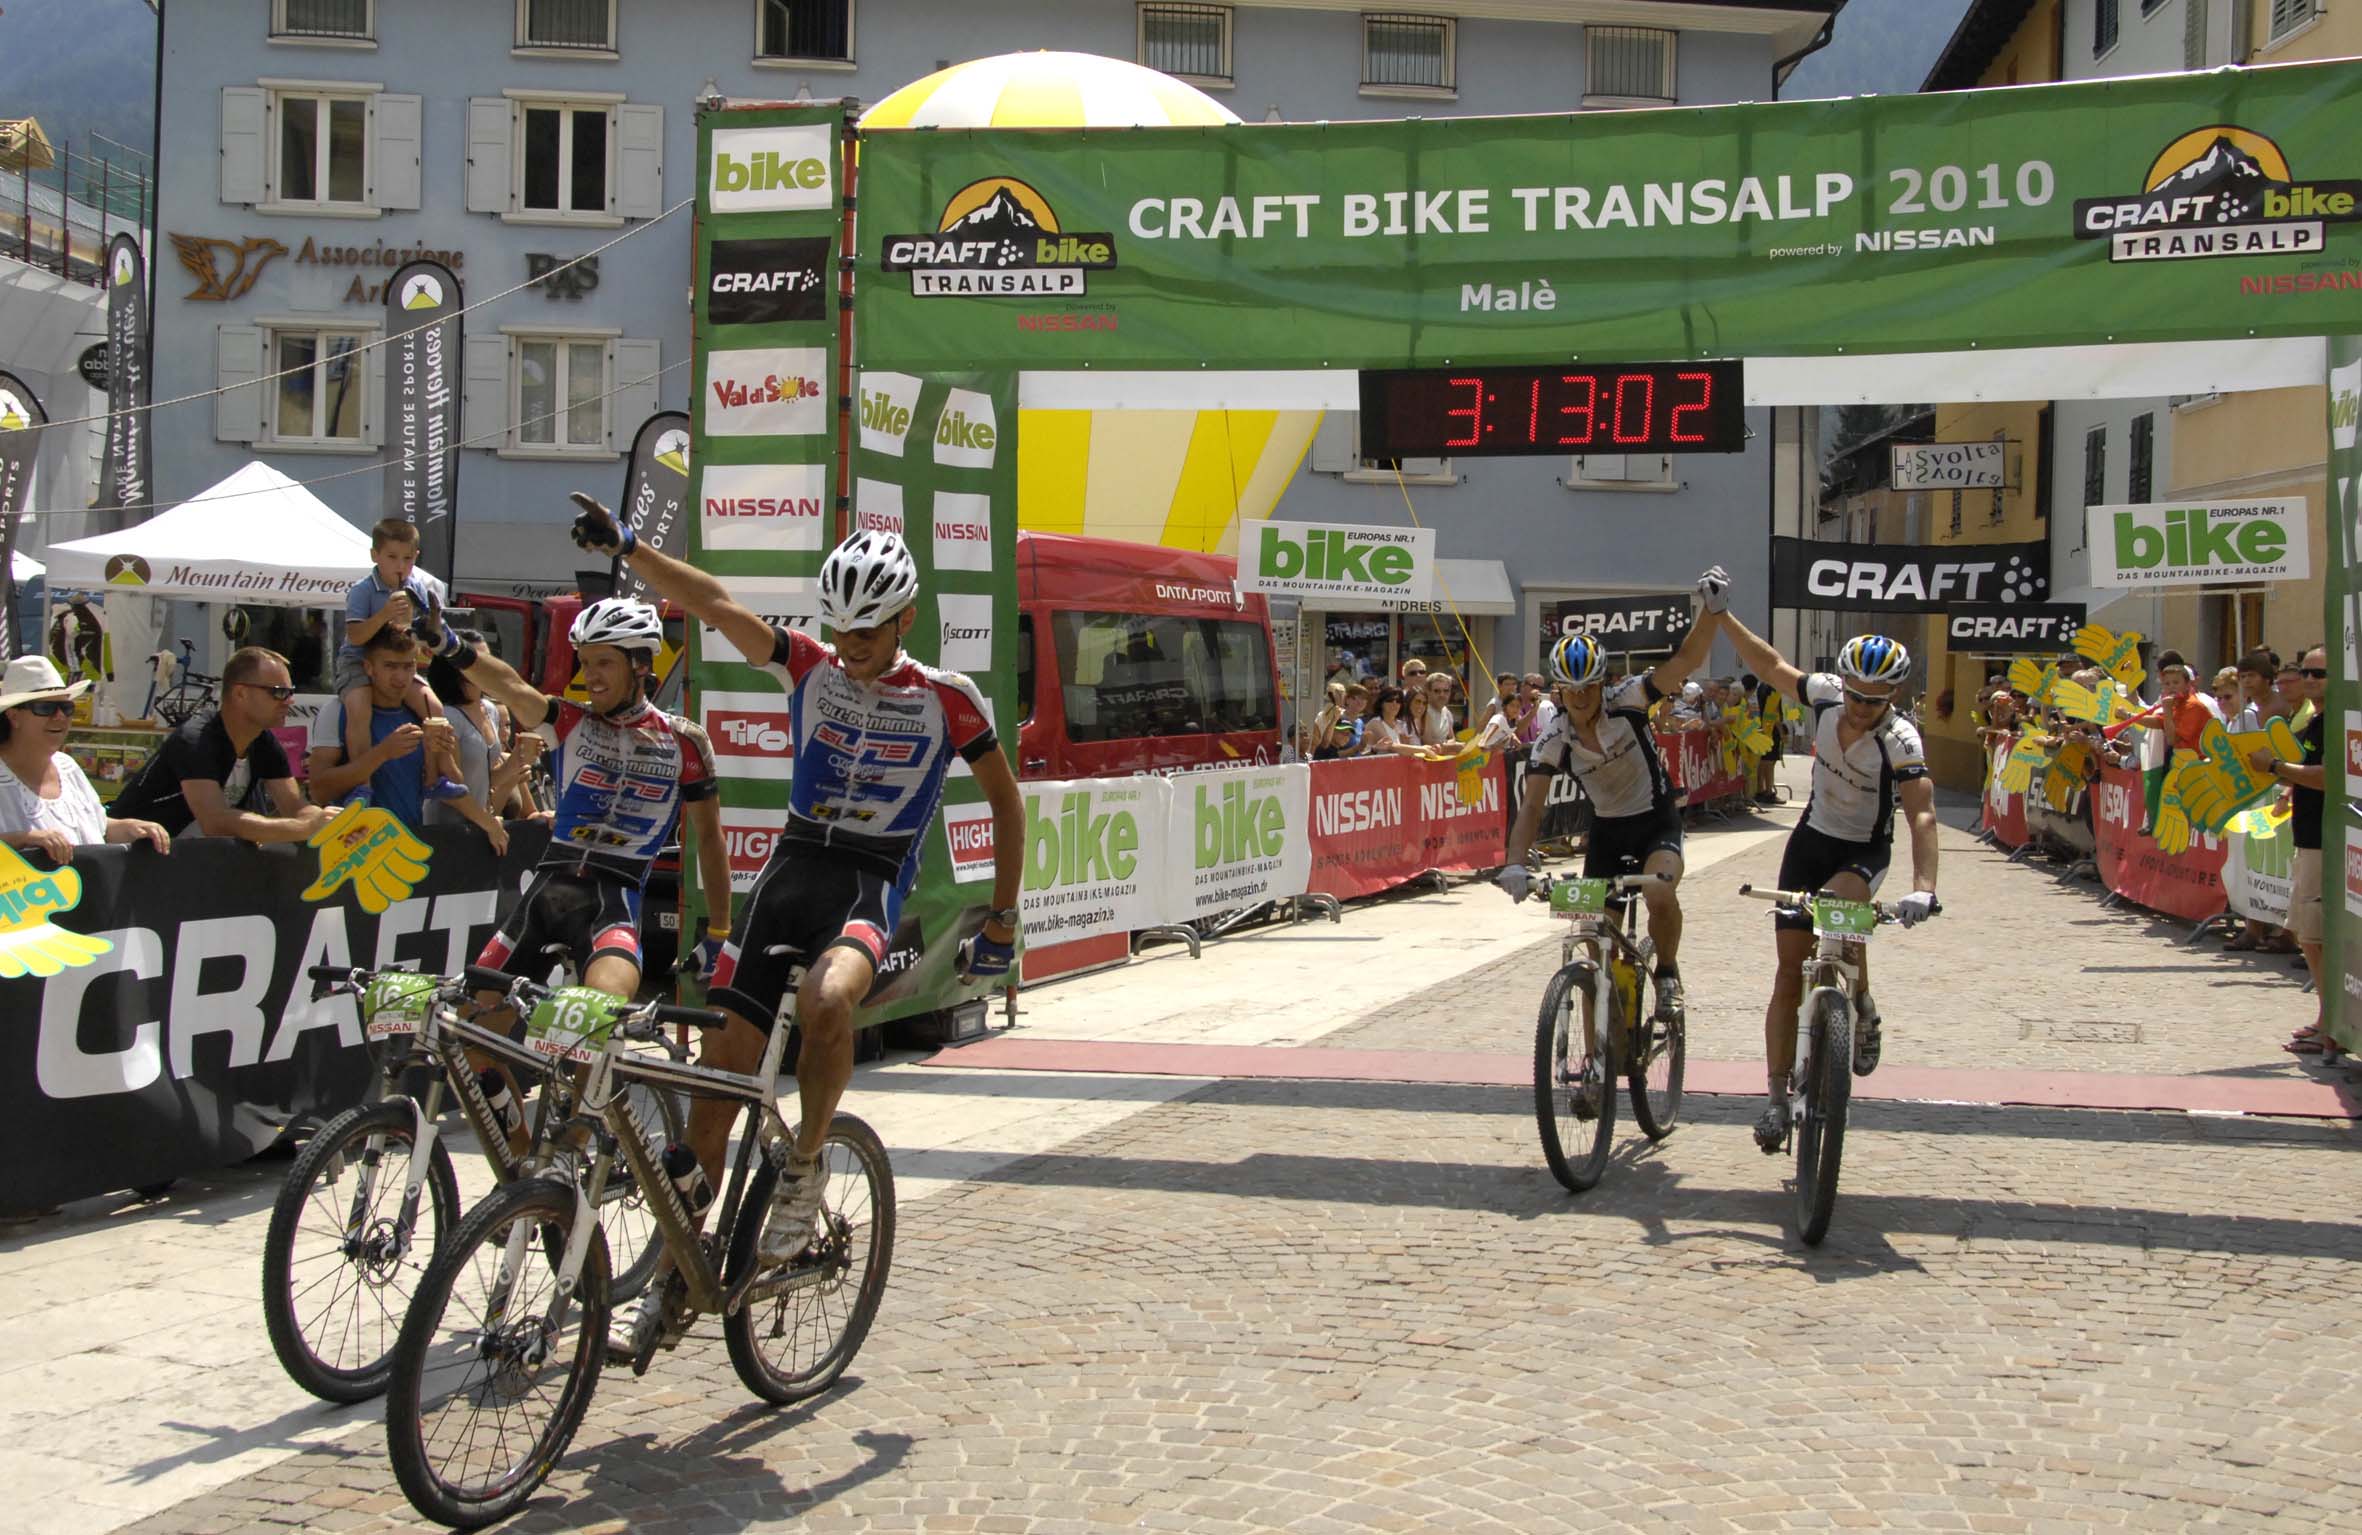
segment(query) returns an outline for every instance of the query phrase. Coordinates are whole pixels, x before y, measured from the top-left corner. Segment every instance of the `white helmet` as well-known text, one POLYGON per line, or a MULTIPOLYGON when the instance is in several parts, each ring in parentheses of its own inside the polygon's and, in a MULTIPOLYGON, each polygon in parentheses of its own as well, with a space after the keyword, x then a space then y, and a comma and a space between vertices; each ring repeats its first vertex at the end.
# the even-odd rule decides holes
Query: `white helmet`
POLYGON ((856 532, 829 553, 819 572, 819 601, 822 620, 834 630, 868 628, 896 615, 915 601, 918 593, 918 572, 911 552, 900 535, 872 529, 856 532))
POLYGON ((664 638, 661 618, 655 606, 630 598, 611 597, 592 602, 579 612, 569 631, 570 640, 577 651, 589 645, 611 645, 630 651, 653 652, 661 647, 664 638))
POLYGON ((1861 635, 1848 640, 1842 648, 1837 659, 1837 670, 1842 677, 1853 680, 1900 685, 1907 679, 1911 669, 1911 657, 1906 647, 1899 642, 1881 635, 1861 635))

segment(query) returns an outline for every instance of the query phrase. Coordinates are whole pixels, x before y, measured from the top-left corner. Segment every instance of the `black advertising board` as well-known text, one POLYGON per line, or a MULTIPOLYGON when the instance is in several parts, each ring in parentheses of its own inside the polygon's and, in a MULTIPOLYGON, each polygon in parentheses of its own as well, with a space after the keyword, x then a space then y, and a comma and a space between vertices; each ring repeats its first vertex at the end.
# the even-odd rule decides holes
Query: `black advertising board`
POLYGON ((1867 613, 1939 613, 1960 605, 2022 605, 2040 602, 2049 589, 2049 546, 2046 540, 2010 544, 1936 545, 1855 544, 1777 537, 1772 539, 1772 603, 1777 607, 1867 613))
POLYGON ((707 315, 714 325, 736 325, 816 322, 824 319, 824 296, 833 241, 825 236, 769 239, 717 239, 712 242, 707 315))

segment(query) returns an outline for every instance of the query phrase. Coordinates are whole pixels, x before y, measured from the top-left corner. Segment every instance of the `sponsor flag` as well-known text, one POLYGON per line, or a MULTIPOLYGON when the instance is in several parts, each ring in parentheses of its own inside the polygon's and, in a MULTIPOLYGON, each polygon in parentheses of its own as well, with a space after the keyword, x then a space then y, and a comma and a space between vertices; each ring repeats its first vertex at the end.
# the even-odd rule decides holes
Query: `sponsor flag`
POLYGON ((38 430, 48 419, 34 392, 13 374, 0 371, 0 518, 12 519, 25 513, 40 435, 38 430))
MULTIPOLYGON (((650 416, 635 435, 621 508, 626 524, 633 530, 641 546, 678 557, 687 550, 686 515, 690 484, 691 417, 683 411, 662 411, 650 416)), ((617 594, 650 602, 656 600, 644 582, 618 560, 614 580, 617 594)))
POLYGON ((146 408, 149 399, 147 275, 145 253, 137 238, 121 233, 110 242, 107 257, 107 390, 109 415, 105 435, 98 503, 102 507, 132 508, 148 506, 152 481, 151 425, 146 408))
POLYGON ((386 503, 390 514, 402 517, 420 529, 420 566, 449 581, 454 579, 463 301, 459 279, 442 263, 416 260, 398 269, 386 283, 386 357, 390 431, 386 503))

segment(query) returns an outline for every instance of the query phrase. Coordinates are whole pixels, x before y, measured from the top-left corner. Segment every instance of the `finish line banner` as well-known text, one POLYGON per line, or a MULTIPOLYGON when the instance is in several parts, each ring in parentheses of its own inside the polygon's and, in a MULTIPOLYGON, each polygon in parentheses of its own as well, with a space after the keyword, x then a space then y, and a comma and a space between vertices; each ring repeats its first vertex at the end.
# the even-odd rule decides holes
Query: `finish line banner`
POLYGON ((1529 362, 1545 355, 1640 359, 1931 351, 2316 334, 2362 328, 2362 228, 2361 66, 2335 62, 1985 91, 1625 113, 1168 129, 884 131, 862 141, 860 258, 864 366, 922 373, 993 364, 1023 369, 1368 368, 1529 362))
POLYGON ((2027 605, 2041 602, 2049 587, 2049 544, 2044 540, 2012 544, 1961 545, 1849 544, 1775 536, 1772 542, 1772 603, 1774 607, 1877 613, 1942 613, 1958 606, 2027 605))

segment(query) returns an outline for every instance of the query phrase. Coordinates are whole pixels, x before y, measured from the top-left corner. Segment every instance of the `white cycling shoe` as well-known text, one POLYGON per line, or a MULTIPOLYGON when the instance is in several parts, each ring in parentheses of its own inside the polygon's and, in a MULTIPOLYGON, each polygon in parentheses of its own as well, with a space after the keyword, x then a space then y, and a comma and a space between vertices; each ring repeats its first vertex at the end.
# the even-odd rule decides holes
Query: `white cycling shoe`
POLYGON ((773 1195, 770 1214, 758 1245, 758 1261, 766 1266, 788 1263, 803 1254, 814 1240, 826 1185, 825 1165, 819 1157, 804 1157, 790 1149, 773 1195))

